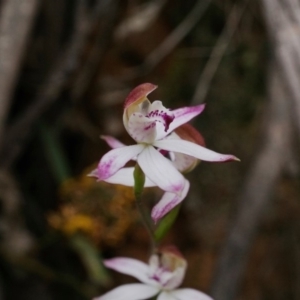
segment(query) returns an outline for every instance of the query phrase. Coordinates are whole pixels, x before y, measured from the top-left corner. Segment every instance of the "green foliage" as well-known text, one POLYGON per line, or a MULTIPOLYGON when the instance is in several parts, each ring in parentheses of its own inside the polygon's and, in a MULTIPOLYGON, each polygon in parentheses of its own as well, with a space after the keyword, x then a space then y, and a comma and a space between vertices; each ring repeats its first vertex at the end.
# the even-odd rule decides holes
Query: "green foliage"
POLYGON ((176 219, 180 210, 180 205, 178 205, 172 210, 161 220, 160 221, 155 230, 155 239, 157 243, 160 243, 162 240, 170 230, 176 219))

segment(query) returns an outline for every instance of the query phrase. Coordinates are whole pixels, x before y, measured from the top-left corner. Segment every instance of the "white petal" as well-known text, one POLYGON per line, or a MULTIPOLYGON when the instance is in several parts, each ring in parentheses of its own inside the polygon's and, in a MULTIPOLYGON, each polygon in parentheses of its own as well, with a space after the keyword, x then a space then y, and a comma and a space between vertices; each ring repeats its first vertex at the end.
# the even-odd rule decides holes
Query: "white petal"
POLYGON ((185 107, 170 111, 174 114, 175 118, 168 128, 167 132, 162 135, 158 136, 157 139, 160 139, 164 137, 183 124, 187 123, 188 122, 193 118, 200 114, 204 109, 205 108, 205 104, 195 106, 191 107, 185 107))
POLYGON ((176 152, 174 154, 174 158, 172 161, 175 167, 181 172, 186 172, 192 169, 197 165, 198 159, 196 159, 196 158, 182 153, 176 152))
POLYGON ((138 157, 138 162, 143 171, 147 177, 159 187, 166 191, 175 193, 180 195, 185 185, 185 180, 183 176, 173 165, 170 160, 166 158, 153 147, 148 145, 144 150, 138 157))
POLYGON ((155 140, 156 136, 156 121, 148 118, 142 114, 140 113, 133 113, 130 117, 128 122, 128 126, 127 130, 131 137, 136 141, 140 143, 151 143, 155 140))
POLYGON ((185 198, 188 192, 190 184, 186 179, 185 182, 184 188, 181 194, 182 195, 179 195, 169 192, 164 193, 164 194, 160 201, 155 205, 153 209, 152 208, 151 216, 155 223, 158 221, 169 212, 185 198))
POLYGON ((173 274, 172 278, 164 285, 165 287, 166 288, 171 290, 176 288, 181 285, 185 276, 186 270, 186 264, 185 266, 179 267, 177 267, 173 274))
POLYGON ((141 152, 142 152, 145 147, 146 146, 142 145, 138 144, 138 145, 127 146, 125 147, 114 149, 105 154, 101 159, 98 166, 98 180, 104 180, 109 178, 109 177, 113 175, 120 169, 131 159, 136 156, 141 152))
POLYGON ((173 272, 166 270, 162 269, 164 268, 159 268, 161 269, 158 269, 154 275, 154 279, 155 277, 159 282, 161 285, 161 286, 165 287, 167 285, 165 285, 173 276, 174 275, 173 272))
POLYGON ((126 145, 121 142, 113 137, 111 136, 107 136, 101 135, 103 136, 100 136, 110 147, 114 149, 116 148, 120 148, 126 146, 126 145))
POLYGON ((202 113, 202 112, 205 108, 205 104, 195 105, 197 106, 185 107, 181 108, 171 111, 174 113, 175 117, 175 119, 172 125, 170 126, 172 131, 182 125, 188 122, 192 119, 198 115, 202 113))
MULTIPOLYGON (((103 180, 106 182, 114 184, 119 184, 132 187, 134 186, 134 179, 133 175, 134 169, 133 167, 129 167, 127 168, 123 168, 118 171, 113 175, 107 179, 103 180)), ((152 187, 156 186, 156 184, 152 182, 149 178, 146 177, 144 187, 152 187)), ((95 176, 95 170, 88 175, 89 176, 95 176)))
POLYGON ((174 296, 175 299, 182 300, 213 300, 211 297, 199 291, 193 289, 187 288, 183 288, 185 289, 178 289, 170 292, 171 295, 174 296))
MULTIPOLYGON (((162 294, 161 292, 157 298, 157 300, 176 300, 178 299, 171 295, 169 292, 162 292, 162 294)), ((188 300, 190 299, 185 299, 188 300)))
POLYGON ((201 160, 207 161, 218 162, 222 162, 236 160, 240 160, 235 157, 236 156, 230 155, 226 155, 218 153, 196 144, 188 141, 183 140, 171 139, 167 139, 163 140, 157 141, 152 144, 157 147, 165 150, 177 152, 192 156, 201 160))
POLYGON ((128 284, 120 286, 114 289, 99 297, 92 299, 95 300, 142 300, 147 299, 156 295, 159 291, 160 290, 156 287, 151 286, 144 284, 137 283, 133 284, 128 284))
POLYGON ((152 143, 156 139, 163 135, 166 136, 170 125, 173 121, 175 117, 174 114, 167 109, 163 106, 161 101, 154 101, 153 103, 147 102, 149 105, 144 107, 144 102, 140 104, 139 111, 133 112, 130 116, 126 126, 127 131, 132 137, 134 139, 139 142, 152 143))
POLYGON ((104 261, 104 265, 108 268, 112 269, 120 273, 132 276, 144 283, 150 283, 154 282, 149 278, 149 268, 148 264, 145 263, 135 259, 129 258, 119 257, 117 258, 109 259, 104 261))
POLYGON ((149 266, 150 276, 152 277, 155 273, 159 267, 160 264, 159 257, 157 254, 154 254, 150 256, 149 261, 149 266))
MULTIPOLYGON (((193 169, 197 164, 199 160, 194 157, 184 154, 177 152, 175 152, 169 151, 169 158, 170 156, 172 162, 176 169, 183 173, 187 172, 193 169)), ((172 133, 165 138, 165 139, 170 140, 170 139, 183 140, 174 132, 172 132, 172 133)), ((167 150, 162 150, 165 151, 167 150)))

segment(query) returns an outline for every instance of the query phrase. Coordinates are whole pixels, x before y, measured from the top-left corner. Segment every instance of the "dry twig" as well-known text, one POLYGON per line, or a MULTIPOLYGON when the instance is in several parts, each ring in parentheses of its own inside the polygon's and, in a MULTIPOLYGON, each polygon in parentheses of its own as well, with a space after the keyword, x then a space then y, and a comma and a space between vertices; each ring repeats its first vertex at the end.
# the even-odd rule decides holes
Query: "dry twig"
POLYGON ((244 270, 245 269, 250 248, 262 216, 269 203, 276 183, 282 171, 283 166, 285 162, 285 154, 287 145, 289 145, 290 130, 289 113, 286 101, 288 96, 284 86, 280 77, 280 69, 276 66, 272 66, 270 72, 269 85, 269 106, 265 115, 266 121, 264 125, 264 132, 260 149, 257 154, 252 167, 245 182, 239 199, 237 212, 224 248, 222 251, 212 289, 212 296, 217 300, 231 300, 235 298, 239 288, 244 270))
POLYGON ((104 13, 101 19, 103 25, 98 29, 97 35, 87 58, 80 72, 75 80, 73 85, 72 96, 73 100, 77 100, 81 98, 87 90, 97 72, 103 58, 103 54, 109 43, 111 39, 114 26, 117 8, 116 1, 106 0, 103 8, 103 2, 100 1, 101 5, 101 11, 105 9, 105 15, 104 13))
POLYGON ((237 29, 247 5, 249 1, 245 1, 242 8, 236 4, 232 8, 230 13, 225 27, 223 31, 217 41, 211 53, 210 57, 203 70, 200 77, 198 82, 192 99, 191 104, 195 105, 196 104, 202 103, 207 95, 209 89, 213 78, 222 59, 226 51, 233 36, 237 29))
POLYGON ((293 119, 297 129, 300 138, 300 86, 299 82, 300 74, 300 41, 299 37, 300 29, 300 23, 298 14, 295 17, 295 12, 300 11, 300 4, 293 0, 285 0, 284 2, 276 0, 262 0, 268 31, 273 43, 276 57, 282 73, 282 77, 289 91, 290 95, 287 100, 290 104, 290 108, 292 113, 293 119), (290 18, 289 16, 294 16, 294 18, 290 18))
POLYGON ((82 14, 80 2, 79 1, 78 14, 80 14, 79 19, 83 22, 77 25, 77 29, 74 33, 72 38, 65 51, 59 58, 48 78, 41 89, 33 103, 13 125, 9 127, 5 136, 5 144, 0 154, 0 166, 6 168, 10 167, 19 154, 26 139, 33 125, 36 121, 50 106, 53 102, 57 100, 61 92, 66 85, 70 77, 77 68, 79 61, 79 56, 85 43, 84 43, 91 28, 99 18, 101 16, 106 13, 105 9, 113 0, 107 0, 105 1, 99 1, 99 3, 93 11, 92 16, 89 17, 88 21, 83 19, 82 14))
POLYGON ((300 43, 295 31, 299 30, 299 24, 295 26, 297 16, 289 9, 299 10, 299 4, 292 0, 286 0, 283 8, 277 0, 263 0, 269 33, 274 44, 274 58, 269 75, 269 94, 270 106, 268 112, 263 139, 263 143, 242 190, 238 205, 238 209, 227 241, 221 255, 212 290, 212 294, 216 300, 225 300, 234 299, 238 291, 243 272, 246 266, 248 254, 263 213, 268 204, 277 181, 283 170, 286 159, 285 153, 290 146, 291 124, 289 119, 290 115, 294 116, 294 120, 300 131, 300 102, 299 73, 300 43), (288 14, 294 18, 287 18, 288 14))
MULTIPOLYGON (((127 82, 137 77, 142 76, 147 74, 157 66, 165 57, 171 53, 186 36, 196 25, 205 13, 211 2, 211 0, 199 0, 194 6, 189 13, 184 19, 172 32, 156 49, 152 51, 142 64, 136 67, 134 67, 128 70, 116 80, 120 81, 127 82)), ((104 80, 106 83, 107 79, 104 80)))
POLYGON ((151 70, 160 63, 184 38, 194 27, 197 24, 204 14, 209 6, 211 0, 199 0, 195 5, 190 12, 174 31, 163 41, 161 45, 154 50, 147 58, 145 62, 144 61, 145 69, 151 70))
POLYGON ((132 34, 139 32, 143 32, 153 24, 159 15, 167 0, 153 0, 155 1, 150 1, 144 4, 139 5, 131 15, 119 24, 115 31, 115 38, 118 40, 123 40, 132 34))
POLYGON ((0 19, 0 145, 2 139, 6 117, 8 112, 13 91, 18 75, 27 40, 39 1, 37 0, 7 0, 2 5, 0 19))

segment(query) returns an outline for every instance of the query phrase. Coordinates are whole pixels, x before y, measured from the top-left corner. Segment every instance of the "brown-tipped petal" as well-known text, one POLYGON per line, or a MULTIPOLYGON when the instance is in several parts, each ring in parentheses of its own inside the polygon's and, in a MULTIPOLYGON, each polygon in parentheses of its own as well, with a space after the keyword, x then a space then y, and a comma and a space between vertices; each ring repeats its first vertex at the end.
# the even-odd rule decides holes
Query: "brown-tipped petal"
POLYGON ((205 141, 203 137, 199 131, 191 125, 187 123, 186 123, 175 129, 175 133, 182 139, 188 141, 193 142, 201 146, 205 147, 205 141))
POLYGON ((143 83, 132 90, 127 97, 124 104, 124 109, 128 108, 130 105, 136 102, 138 102, 146 98, 148 94, 155 90, 157 87, 158 86, 151 83, 143 83))

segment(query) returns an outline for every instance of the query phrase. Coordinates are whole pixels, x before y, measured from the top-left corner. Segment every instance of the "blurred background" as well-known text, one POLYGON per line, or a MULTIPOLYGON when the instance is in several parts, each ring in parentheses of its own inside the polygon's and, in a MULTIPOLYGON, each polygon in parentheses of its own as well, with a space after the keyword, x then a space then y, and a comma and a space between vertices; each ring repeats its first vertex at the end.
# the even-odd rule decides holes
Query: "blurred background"
MULTIPOLYGON (((122 124, 123 102, 130 90, 141 83, 152 82, 160 87, 149 96, 151 100, 161 99, 166 107, 173 108, 206 103, 206 110, 192 122, 205 138, 207 147, 221 153, 232 153, 241 159, 241 163, 214 164, 203 162, 187 176, 191 183, 191 189, 181 208, 178 218, 163 244, 176 244, 188 261, 189 266, 183 286, 204 290, 218 300, 300 300, 300 193, 299 147, 300 125, 300 4, 298 0, 118 0, 1 0, 0 5, 0 299, 79 300, 90 299, 120 284, 134 281, 129 277, 105 270, 101 259, 116 256, 127 256, 147 261, 149 253, 149 240, 136 211, 132 189, 98 182, 86 176, 97 164, 102 155, 110 149, 99 135, 112 135, 127 144, 133 144, 122 124)), ((145 203, 151 208, 160 196, 158 189, 150 189, 145 191, 145 203)))

